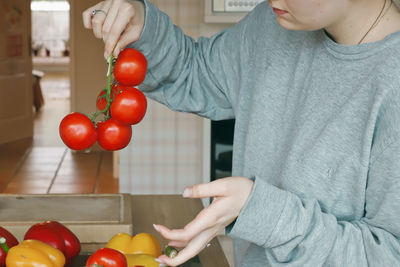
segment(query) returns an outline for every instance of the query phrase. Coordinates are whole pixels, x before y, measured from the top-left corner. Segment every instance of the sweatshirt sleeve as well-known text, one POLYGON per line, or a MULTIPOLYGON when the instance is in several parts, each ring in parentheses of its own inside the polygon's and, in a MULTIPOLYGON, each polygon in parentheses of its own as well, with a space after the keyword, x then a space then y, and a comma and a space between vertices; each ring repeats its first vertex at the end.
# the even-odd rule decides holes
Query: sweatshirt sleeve
POLYGON ((317 199, 302 199, 297 195, 272 185, 260 177, 255 177, 255 182, 252 193, 235 222, 227 228, 227 232, 230 236, 240 238, 265 248, 265 255, 271 263, 282 264, 289 266, 399 266, 400 260, 400 126, 400 90, 395 90, 395 94, 388 94, 383 102, 376 120, 373 142, 371 148, 370 161, 365 193, 365 209, 363 217, 352 221, 339 220, 332 214, 323 212, 317 199))
POLYGON ((179 27, 173 25, 169 17, 147 0, 145 0, 146 15, 145 24, 139 40, 128 45, 141 51, 148 60, 148 69, 145 80, 139 87, 147 96, 166 105, 172 110, 184 112, 196 113, 202 116, 217 120, 230 118, 234 118, 234 107, 238 97, 239 87, 239 81, 243 70, 240 66, 246 63, 248 57, 246 50, 241 49, 242 43, 248 41, 240 37, 247 24, 243 21, 235 26, 222 31, 209 38, 200 37, 197 42, 190 37, 185 35, 179 27))

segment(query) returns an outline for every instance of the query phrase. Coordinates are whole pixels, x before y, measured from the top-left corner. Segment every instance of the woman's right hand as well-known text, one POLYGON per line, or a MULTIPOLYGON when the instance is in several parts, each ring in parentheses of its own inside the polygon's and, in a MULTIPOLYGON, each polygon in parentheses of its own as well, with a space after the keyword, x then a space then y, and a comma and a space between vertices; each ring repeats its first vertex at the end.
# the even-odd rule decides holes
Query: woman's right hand
POLYGON ((92 29, 95 36, 105 42, 105 50, 104 57, 107 59, 111 53, 114 53, 114 57, 118 56, 119 52, 123 49, 130 43, 138 40, 144 27, 145 17, 145 7, 143 2, 135 0, 105 0, 87 9, 83 13, 83 19, 84 27, 88 29, 92 29), (103 10, 104 12, 97 12, 93 17, 91 13, 95 10, 103 10))

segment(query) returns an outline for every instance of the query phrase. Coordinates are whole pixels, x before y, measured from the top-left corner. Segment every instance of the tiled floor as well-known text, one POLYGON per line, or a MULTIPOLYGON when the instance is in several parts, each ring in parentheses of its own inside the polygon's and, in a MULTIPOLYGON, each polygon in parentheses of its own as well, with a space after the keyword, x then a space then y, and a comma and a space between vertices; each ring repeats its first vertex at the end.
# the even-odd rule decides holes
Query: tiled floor
MULTIPOLYGON (((119 193, 119 180, 113 177, 112 152, 94 151, 87 153, 70 151, 61 141, 58 134, 58 125, 61 120, 69 111, 69 99, 63 98, 45 97, 45 104, 35 116, 34 127, 34 138, 22 140, 16 142, 0 145, 0 193, 27 194, 86 193, 119 193)), ((43 85, 50 84, 54 86, 60 84, 64 86, 67 76, 57 75, 61 83, 47 83, 45 76, 43 85)), ((55 76, 50 76, 52 80, 55 76)))
POLYGON ((112 177, 112 154, 108 152, 100 152, 80 153, 72 152, 68 149, 63 147, 33 147, 23 144, 29 144, 29 139, 11 144, 0 146, 0 166, 1 170, 0 177, 0 192, 4 193, 25 194, 79 193, 118 193, 119 189, 118 180, 112 177), (10 153, 6 153, 11 150, 15 151, 15 156, 10 157, 10 153))

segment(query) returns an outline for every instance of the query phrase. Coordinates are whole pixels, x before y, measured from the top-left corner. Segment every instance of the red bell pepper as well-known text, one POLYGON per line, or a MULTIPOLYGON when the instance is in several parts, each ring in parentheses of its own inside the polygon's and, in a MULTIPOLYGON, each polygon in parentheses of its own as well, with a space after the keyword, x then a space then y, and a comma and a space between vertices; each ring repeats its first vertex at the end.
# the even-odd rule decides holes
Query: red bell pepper
MULTIPOLYGON (((9 231, 4 228, 0 226, 0 239, 1 237, 5 238, 8 248, 18 245, 19 242, 18 241, 9 231)), ((1 245, 0 248, 0 267, 5 267, 6 265, 5 261, 6 257, 8 251, 5 251, 1 245)))
POLYGON ((26 233, 23 239, 30 239, 39 240, 53 246, 61 251, 66 256, 67 262, 79 254, 81 249, 80 241, 73 232, 69 230, 66 226, 56 221, 47 221, 38 223, 30 227, 26 233))

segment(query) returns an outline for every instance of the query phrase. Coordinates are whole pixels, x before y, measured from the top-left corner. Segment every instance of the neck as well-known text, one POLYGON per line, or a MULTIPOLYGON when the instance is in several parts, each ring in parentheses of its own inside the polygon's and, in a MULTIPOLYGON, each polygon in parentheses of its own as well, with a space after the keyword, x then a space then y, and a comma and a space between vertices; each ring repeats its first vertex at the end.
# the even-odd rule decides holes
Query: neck
POLYGON ((378 41, 384 38, 388 35, 399 30, 400 30, 400 13, 393 3, 392 5, 390 0, 370 0, 366 1, 354 1, 348 12, 341 17, 337 22, 332 24, 325 28, 329 35, 338 43, 348 45, 358 44, 361 39, 363 43, 378 41))

